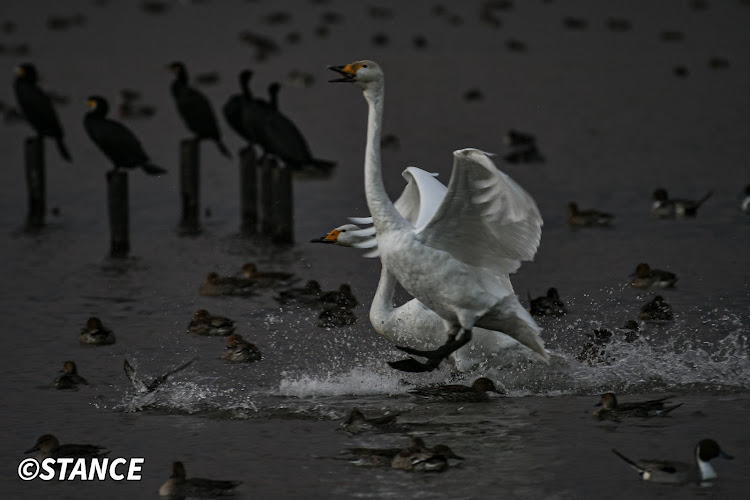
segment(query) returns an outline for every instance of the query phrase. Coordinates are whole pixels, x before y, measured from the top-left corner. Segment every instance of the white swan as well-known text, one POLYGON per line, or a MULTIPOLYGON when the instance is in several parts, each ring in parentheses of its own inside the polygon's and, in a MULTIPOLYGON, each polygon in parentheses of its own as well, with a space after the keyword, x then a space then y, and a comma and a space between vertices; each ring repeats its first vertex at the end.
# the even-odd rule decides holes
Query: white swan
MULTIPOLYGON (((344 77, 333 81, 351 82, 362 90, 369 107, 367 139, 365 158, 365 190, 368 206, 377 235, 377 246, 383 265, 411 295, 441 317, 452 341, 462 330, 462 342, 470 340, 474 326, 504 332, 539 354, 545 360, 549 359, 535 322, 518 301, 507 274, 518 269, 521 260, 532 260, 540 241, 542 220, 534 200, 515 182, 497 169, 485 153, 475 149, 465 149, 454 152, 454 165, 447 192, 436 212, 423 227, 416 228, 401 215, 388 197, 383 184, 380 156, 380 142, 384 97, 384 74, 376 62, 366 60, 330 68, 344 77)), ((411 360, 429 371, 436 366, 430 363, 424 365, 411 360)))
MULTIPOLYGON (((442 319, 415 298, 397 307, 393 303, 397 280, 383 265, 379 282, 370 309, 370 322, 379 334, 396 343, 418 349, 434 349, 445 341, 444 323, 442 319)), ((500 332, 476 328, 473 333, 472 342, 451 354, 456 369, 463 372, 469 371, 484 363, 494 365, 533 361, 536 355, 510 337, 500 332)), ((408 184, 394 205, 407 221, 416 227, 424 225, 436 211, 446 191, 446 187, 431 174, 416 167, 408 167, 402 174, 408 184)), ((347 247, 356 247, 369 240, 356 224, 345 224, 334 229, 324 236, 311 241, 347 247)), ((362 217, 362 223, 372 222, 362 217)))

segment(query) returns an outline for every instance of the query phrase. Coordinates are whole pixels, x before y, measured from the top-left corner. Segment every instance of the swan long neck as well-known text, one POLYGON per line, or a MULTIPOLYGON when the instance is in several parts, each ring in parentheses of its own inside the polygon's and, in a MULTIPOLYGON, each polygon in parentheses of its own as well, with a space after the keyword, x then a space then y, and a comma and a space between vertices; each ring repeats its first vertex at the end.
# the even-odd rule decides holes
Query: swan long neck
POLYGON ((384 101, 384 85, 382 81, 378 87, 364 90, 364 96, 369 106, 367 136, 365 156, 365 192, 369 210, 378 233, 382 235, 385 231, 408 225, 401 215, 396 209, 386 192, 382 176, 380 148, 384 101))
POLYGON ((397 280, 387 269, 383 264, 381 271, 381 276, 370 309, 370 320, 375 330, 382 334, 380 326, 388 321, 394 310, 393 302, 397 280))

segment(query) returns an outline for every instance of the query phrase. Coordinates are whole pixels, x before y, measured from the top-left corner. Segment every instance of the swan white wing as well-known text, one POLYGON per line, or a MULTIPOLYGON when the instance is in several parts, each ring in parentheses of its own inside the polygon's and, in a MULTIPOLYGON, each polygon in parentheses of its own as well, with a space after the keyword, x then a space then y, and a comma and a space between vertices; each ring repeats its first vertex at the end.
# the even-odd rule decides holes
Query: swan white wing
POLYGON ((458 259, 467 264, 488 269, 497 275, 506 275, 518 269, 521 260, 532 260, 539 245, 541 234, 542 218, 532 197, 519 185, 495 166, 486 153, 475 149, 465 149, 454 152, 454 162, 450 182, 443 200, 436 213, 425 226, 417 229, 417 238, 425 245, 448 252, 458 259))
POLYGON ((418 228, 426 224, 437 210, 446 192, 446 187, 435 178, 437 174, 431 173, 417 167, 411 166, 402 171, 402 175, 407 182, 407 185, 394 205, 401 215, 413 226, 418 228))

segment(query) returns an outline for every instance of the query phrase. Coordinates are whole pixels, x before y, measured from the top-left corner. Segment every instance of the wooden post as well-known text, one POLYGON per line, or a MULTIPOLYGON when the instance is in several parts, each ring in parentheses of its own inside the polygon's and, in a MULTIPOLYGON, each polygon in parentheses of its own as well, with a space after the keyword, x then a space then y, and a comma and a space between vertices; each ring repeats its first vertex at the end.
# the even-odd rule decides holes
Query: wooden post
POLYGON ((252 145, 249 145, 240 151, 240 181, 241 233, 245 235, 251 235, 256 234, 258 221, 258 190, 256 172, 256 156, 252 145))
POLYGON ((129 233, 129 205, 128 182, 127 172, 116 169, 107 172, 107 183, 108 205, 111 238, 110 255, 113 258, 123 258, 128 256, 130 250, 129 233))
POLYGON ((260 181, 261 233, 265 236, 272 236, 274 221, 273 217, 274 205, 272 189, 272 181, 271 172, 276 166, 276 162, 273 158, 266 156, 261 164, 260 181))
POLYGON ((200 151, 198 139, 185 139, 180 142, 180 191, 182 203, 182 215, 179 227, 180 234, 196 234, 200 232, 199 209, 200 211, 200 161, 199 157, 200 151))
POLYGON ((31 137, 26 139, 25 144, 25 170, 27 183, 28 197, 28 210, 26 224, 28 229, 38 229, 44 226, 45 221, 46 201, 46 182, 44 146, 44 141, 42 137, 31 137))
POLYGON ((273 242, 279 244, 293 244, 294 240, 293 219, 293 194, 291 168, 284 166, 275 165, 271 173, 272 180, 273 214, 274 225, 271 235, 273 242))

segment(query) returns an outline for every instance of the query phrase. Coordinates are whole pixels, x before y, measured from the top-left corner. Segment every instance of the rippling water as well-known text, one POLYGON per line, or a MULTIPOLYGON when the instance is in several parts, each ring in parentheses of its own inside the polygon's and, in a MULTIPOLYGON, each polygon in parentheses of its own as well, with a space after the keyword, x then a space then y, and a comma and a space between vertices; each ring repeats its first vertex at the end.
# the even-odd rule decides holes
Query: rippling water
MULTIPOLYGON (((189 475, 240 480, 239 498, 519 498, 746 497, 749 465, 750 325, 750 218, 738 212, 741 191, 750 180, 746 47, 750 46, 750 7, 741 2, 686 3, 517 2, 511 11, 497 11, 504 25, 495 29, 479 20, 480 2, 446 6, 448 13, 437 16, 432 2, 378 2, 393 9, 392 19, 371 18, 365 6, 347 2, 174 2, 163 15, 149 16, 128 3, 100 6, 81 0, 64 4, 5 2, 1 19, 18 22, 18 31, 1 35, 2 43, 28 42, 46 88, 70 96, 71 103, 59 108, 75 164, 65 165, 48 143, 48 204, 60 211, 39 234, 22 231, 26 205, 21 143, 30 131, 23 125, 2 124, 0 223, 4 268, 2 359, 4 445, 0 450, 0 489, 7 498, 131 498, 136 495, 156 496, 173 460, 184 460, 189 475), (385 362, 402 356, 370 327, 366 312, 379 277, 379 261, 359 258, 359 251, 305 243, 366 210, 362 177, 366 107, 357 89, 327 84, 326 66, 365 57, 380 60, 388 76, 385 132, 398 135, 402 148, 384 150, 387 187, 394 198, 402 187, 401 170, 412 163, 449 179, 451 150, 469 146, 504 154, 501 135, 512 127, 536 134, 546 163, 520 165, 497 163, 535 196, 545 221, 540 251, 511 278, 522 301, 556 285, 570 312, 565 318, 540 321, 553 358, 549 366, 515 365, 496 360, 467 374, 453 374, 447 366, 429 375, 394 372, 385 362), (295 246, 283 249, 239 235, 237 169, 210 145, 203 148, 202 203, 212 210, 199 237, 179 237, 177 145, 184 133, 168 93, 169 74, 163 65, 181 57, 194 72, 220 71, 220 84, 203 88, 218 108, 235 89, 235 74, 246 65, 255 69, 254 91, 298 68, 317 79, 311 88, 284 86, 280 105, 304 130, 316 156, 339 161, 331 179, 295 183, 295 246), (155 161, 171 171, 161 179, 130 173, 132 257, 109 260, 104 175, 107 163, 85 136, 80 124, 86 95, 99 92, 113 99, 122 87, 136 87, 159 109, 154 120, 129 122, 155 161), (316 327, 316 311, 276 304, 272 290, 252 298, 204 298, 196 292, 209 270, 232 275, 247 261, 295 272, 301 282, 317 278, 327 290, 349 282, 360 301, 355 325, 331 330, 316 327), (55 433, 62 443, 99 443, 113 456, 146 458, 141 482, 21 482, 15 472, 24 452, 44 433, 55 433), (618 328, 656 293, 629 288, 628 275, 641 260, 680 275, 677 288, 661 292, 676 311, 673 323, 644 326, 637 342, 614 341, 608 348, 610 364, 590 366, 575 359, 594 327, 618 328), (653 456, 688 460, 699 438, 713 437, 736 459, 715 464, 720 479, 710 488, 646 485, 609 451, 613 447, 634 458, 653 456), (360 468, 338 458, 347 446, 405 446, 411 434, 448 445, 467 460, 439 475, 360 468), (220 361, 224 339, 189 336, 184 329, 198 307, 234 319, 242 336, 260 346, 264 360, 243 367, 220 361), (684 405, 667 418, 598 423, 590 414, 600 393, 612 390, 624 400, 671 394, 684 405), (483 405, 420 402, 407 395, 413 385, 448 382, 471 383, 478 375, 493 378, 507 394, 483 405), (698 198, 710 189, 715 192, 694 221, 661 221, 649 217, 650 192, 661 185, 678 197, 698 198), (351 436, 337 430, 342 419, 355 406, 369 415, 401 411, 402 432, 351 436), (571 201, 616 214, 612 229, 571 231, 564 224, 564 208, 571 201), (150 396, 137 395, 121 370, 125 358, 147 379, 193 358, 197 361, 150 396), (258 63, 236 37, 245 28, 278 38, 282 52, 258 63), (113 346, 91 347, 79 345, 77 334, 89 316, 98 315, 118 336, 113 346), (69 358, 91 385, 75 392, 50 390, 48 385, 69 358), (44 16, 85 13, 87 22, 62 33, 47 30, 44 16), (324 39, 313 34, 326 10, 344 15, 324 39), (263 25, 262 16, 280 9, 293 13, 288 25, 263 25), (631 20, 631 32, 612 32, 606 24, 611 17, 631 20), (661 42, 660 32, 684 31, 682 42, 661 42), (587 21, 584 31, 564 28, 567 16, 587 21), (370 38, 378 32, 389 34, 389 45, 375 48, 370 38), (479 88, 485 99, 468 103, 461 98, 470 89, 479 88), (505 49, 509 38, 527 43, 526 53, 505 49), (730 60, 728 69, 710 69, 712 56, 730 60), (283 43, 285 33, 300 32, 301 44, 283 43), (429 40, 423 51, 411 46, 417 34, 429 40), (686 79, 672 74, 679 64, 688 68, 686 79)), ((240 141, 224 126, 227 141, 236 151, 240 141)), ((0 99, 13 103, 9 84, 0 99)), ((22 62, 5 54, 6 67, 22 62)))

